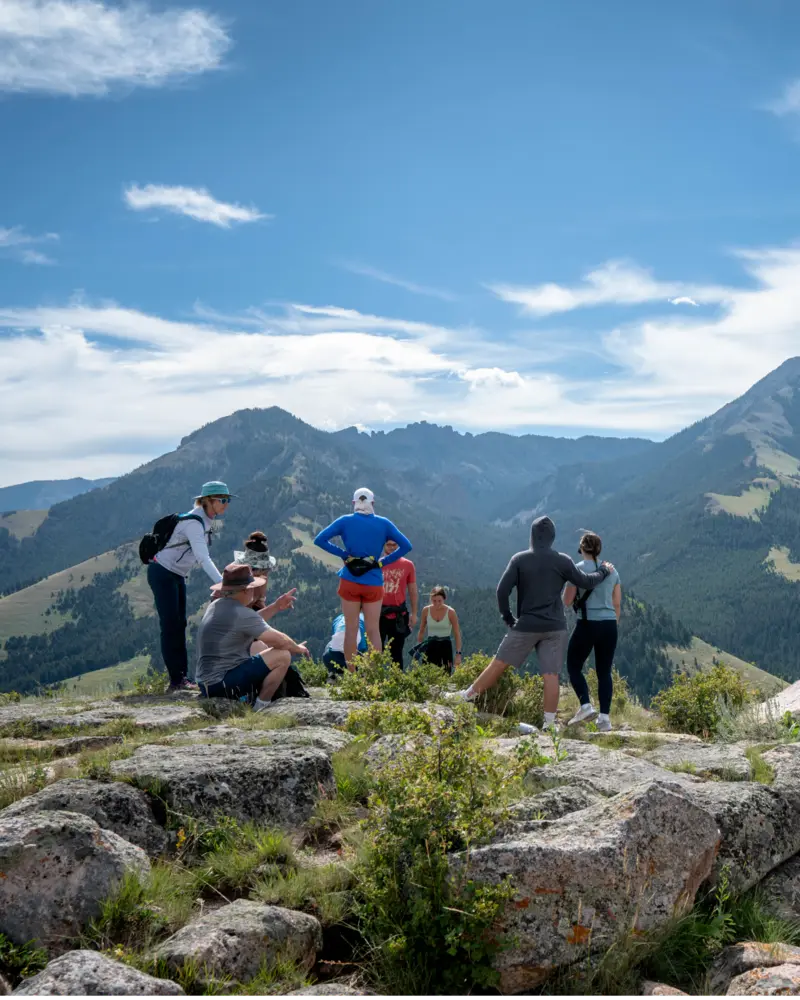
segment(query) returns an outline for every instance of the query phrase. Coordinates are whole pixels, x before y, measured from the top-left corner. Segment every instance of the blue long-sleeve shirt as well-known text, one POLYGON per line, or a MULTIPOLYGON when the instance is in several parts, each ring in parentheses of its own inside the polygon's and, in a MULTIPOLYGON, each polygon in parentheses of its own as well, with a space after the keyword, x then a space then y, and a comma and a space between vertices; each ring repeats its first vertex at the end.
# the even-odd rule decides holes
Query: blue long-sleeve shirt
MULTIPOLYGON (((373 514, 352 513, 338 518, 318 534, 314 540, 315 545, 330 553, 343 559, 353 556, 380 559, 386 542, 391 540, 397 543, 399 549, 383 559, 383 565, 389 565, 409 553, 412 547, 410 542, 389 519, 373 514), (344 548, 334 544, 331 539, 338 536, 343 540, 344 548)), ((337 575, 348 581, 370 586, 383 586, 383 570, 377 567, 360 576, 355 576, 344 565, 337 575)))

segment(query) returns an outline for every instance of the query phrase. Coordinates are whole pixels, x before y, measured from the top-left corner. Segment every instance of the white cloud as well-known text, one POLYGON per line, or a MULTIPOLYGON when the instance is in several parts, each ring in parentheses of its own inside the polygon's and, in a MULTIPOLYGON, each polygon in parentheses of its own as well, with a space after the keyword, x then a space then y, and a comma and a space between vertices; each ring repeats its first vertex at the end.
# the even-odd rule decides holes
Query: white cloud
POLYGON ((692 298, 688 296, 679 296, 669 300, 670 303, 677 306, 680 305, 689 305, 694 307, 698 307, 698 303, 692 298))
POLYGON ((778 116, 784 116, 792 114, 800 114, 800 78, 787 84, 781 97, 766 105, 766 109, 778 116))
POLYGON ((50 257, 39 251, 31 249, 32 245, 58 240, 57 234, 49 233, 39 236, 35 236, 28 233, 20 227, 6 228, 0 227, 0 253, 6 251, 6 255, 27 264, 47 265, 55 263, 50 257))
POLYGON ((461 374, 461 378, 470 385, 471 389, 490 388, 498 389, 519 388, 524 387, 525 381, 517 371, 507 371, 497 367, 491 368, 477 368, 465 371, 461 374))
POLYGON ((1 0, 0 5, 0 90, 19 92, 39 92, 72 96, 105 94, 114 86, 156 87, 200 73, 219 68, 231 41, 222 23, 217 17, 198 9, 170 8, 155 10, 142 1, 118 4, 99 0, 1 0))
POLYGON ((412 293, 423 296, 431 297, 451 302, 457 300, 457 296, 453 293, 446 290, 420 284, 397 277, 379 269, 366 265, 350 262, 340 262, 339 266, 352 273, 373 279, 383 283, 402 288, 412 293))
POLYGON ((520 306, 524 313, 536 316, 543 316, 603 305, 632 305, 665 300, 688 295, 698 303, 721 303, 727 301, 728 289, 712 286, 689 286, 679 282, 664 282, 655 280, 650 272, 628 261, 610 261, 585 275, 581 284, 570 286, 549 283, 533 286, 494 284, 489 287, 500 299, 520 306))
POLYGON ((261 214, 256 208, 218 201, 204 188, 196 188, 150 184, 143 187, 133 185, 124 190, 124 196, 127 206, 136 211, 144 211, 156 209, 164 209, 175 214, 181 214, 199 221, 208 222, 223 228, 229 228, 232 223, 241 223, 250 222, 272 217, 261 214))

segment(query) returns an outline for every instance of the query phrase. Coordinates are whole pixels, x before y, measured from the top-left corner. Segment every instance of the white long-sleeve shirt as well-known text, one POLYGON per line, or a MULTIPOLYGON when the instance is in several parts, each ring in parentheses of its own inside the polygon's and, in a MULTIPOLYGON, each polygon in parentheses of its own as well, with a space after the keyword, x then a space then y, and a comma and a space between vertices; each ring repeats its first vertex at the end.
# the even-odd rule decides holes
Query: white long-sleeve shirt
POLYGON ((157 553, 155 561, 164 568, 185 578, 195 566, 200 565, 214 583, 220 582, 223 577, 210 557, 208 545, 210 540, 213 520, 207 516, 202 507, 198 506, 188 513, 199 516, 202 520, 202 524, 193 518, 185 518, 178 522, 166 547, 157 553))

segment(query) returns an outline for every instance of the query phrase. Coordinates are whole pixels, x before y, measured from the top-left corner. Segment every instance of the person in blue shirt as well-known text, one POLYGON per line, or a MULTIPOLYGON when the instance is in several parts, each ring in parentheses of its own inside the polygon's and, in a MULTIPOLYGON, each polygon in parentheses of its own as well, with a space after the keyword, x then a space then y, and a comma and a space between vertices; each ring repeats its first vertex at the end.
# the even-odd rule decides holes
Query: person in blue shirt
POLYGON ((389 519, 374 514, 374 493, 365 487, 355 490, 353 501, 353 513, 338 518, 316 536, 314 543, 325 551, 342 559, 344 564, 338 573, 340 580, 338 591, 345 623, 344 657, 349 669, 353 670, 352 661, 356 653, 359 615, 363 613, 367 636, 372 647, 378 651, 382 649, 380 630, 380 616, 384 592, 383 583, 383 566, 392 564, 410 552, 412 547, 410 542, 389 519), (390 540, 396 542, 398 548, 390 554, 382 557, 384 546, 390 540), (336 545, 330 540, 338 536, 344 545, 336 545))
MULTIPOLYGON (((611 732, 610 710, 613 692, 612 668, 617 642, 622 595, 619 574, 614 569, 600 584, 580 595, 576 587, 570 583, 565 589, 563 599, 565 605, 574 607, 579 616, 568 647, 567 664, 569 677, 580 704, 579 710, 570 721, 571 725, 597 718, 597 729, 601 732, 611 732), (595 667, 598 681, 599 715, 592 705, 583 668, 592 650, 595 655, 595 667)), ((590 573, 598 568, 598 557, 602 549, 601 538, 593 532, 584 532, 580 542, 581 562, 577 563, 577 568, 590 573)))
MULTIPOLYGON (((327 669, 329 682, 335 682, 342 674, 346 666, 344 654, 345 626, 345 619, 343 614, 339 614, 334 620, 332 626, 332 635, 325 648, 322 659, 327 669)), ((363 614, 359 614, 359 634, 357 650, 361 653, 366 652, 368 648, 363 614)))

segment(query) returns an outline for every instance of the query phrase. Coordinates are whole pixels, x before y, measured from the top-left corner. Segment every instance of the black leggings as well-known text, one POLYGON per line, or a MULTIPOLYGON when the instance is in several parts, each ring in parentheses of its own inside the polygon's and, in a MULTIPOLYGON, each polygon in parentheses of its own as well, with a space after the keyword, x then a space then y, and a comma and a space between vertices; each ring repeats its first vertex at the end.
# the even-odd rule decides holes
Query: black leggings
POLYGON ((591 621, 580 619, 577 624, 569 642, 567 657, 567 664, 570 681, 581 705, 590 703, 590 696, 587 682, 583 672, 583 666, 594 649, 598 688, 600 713, 608 715, 610 711, 613 690, 612 683, 612 666, 617 643, 618 629, 616 620, 591 621))

